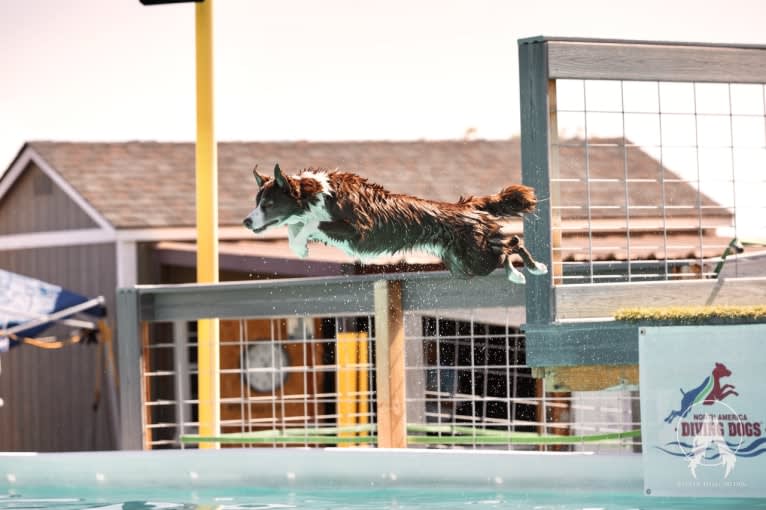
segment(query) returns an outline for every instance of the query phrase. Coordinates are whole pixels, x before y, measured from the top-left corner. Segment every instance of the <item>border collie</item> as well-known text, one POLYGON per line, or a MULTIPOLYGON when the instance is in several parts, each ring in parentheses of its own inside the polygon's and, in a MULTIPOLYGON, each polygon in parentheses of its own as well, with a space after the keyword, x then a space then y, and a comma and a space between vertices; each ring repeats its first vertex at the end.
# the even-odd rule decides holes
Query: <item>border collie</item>
POLYGON ((255 199, 256 207, 244 220, 244 226, 257 234, 271 227, 287 225, 290 248, 301 258, 308 256, 308 241, 318 241, 339 248, 355 259, 363 259, 405 251, 420 250, 440 257, 453 276, 466 277, 487 275, 503 263, 509 280, 516 283, 525 283, 525 277, 510 261, 510 254, 518 254, 531 274, 545 274, 547 266, 534 260, 515 235, 505 232, 506 220, 534 210, 537 200, 532 188, 516 184, 508 186, 495 195, 461 198, 455 203, 436 202, 402 194, 394 194, 356 174, 309 167, 293 177, 284 175, 277 163, 273 177, 260 175, 255 167, 253 171, 259 190, 255 199))

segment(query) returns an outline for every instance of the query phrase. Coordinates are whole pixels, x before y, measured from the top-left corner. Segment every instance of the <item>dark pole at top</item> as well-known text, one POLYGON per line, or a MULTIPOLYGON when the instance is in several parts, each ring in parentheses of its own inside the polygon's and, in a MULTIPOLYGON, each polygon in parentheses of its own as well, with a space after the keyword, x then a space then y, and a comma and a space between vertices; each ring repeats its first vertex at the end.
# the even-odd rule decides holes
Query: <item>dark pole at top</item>
POLYGON ((138 0, 144 5, 155 5, 175 3, 198 2, 204 2, 204 0, 138 0))

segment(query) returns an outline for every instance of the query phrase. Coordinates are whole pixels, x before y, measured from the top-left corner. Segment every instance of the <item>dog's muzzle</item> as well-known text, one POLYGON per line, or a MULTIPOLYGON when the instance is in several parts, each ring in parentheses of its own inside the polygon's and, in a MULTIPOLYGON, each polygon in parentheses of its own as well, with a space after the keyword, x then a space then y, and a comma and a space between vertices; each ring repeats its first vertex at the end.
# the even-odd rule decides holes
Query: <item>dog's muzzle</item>
POLYGON ((271 221, 259 227, 255 227, 251 218, 249 216, 243 220, 243 225, 250 230, 255 233, 259 233, 264 231, 270 227, 278 224, 280 220, 276 219, 271 221))

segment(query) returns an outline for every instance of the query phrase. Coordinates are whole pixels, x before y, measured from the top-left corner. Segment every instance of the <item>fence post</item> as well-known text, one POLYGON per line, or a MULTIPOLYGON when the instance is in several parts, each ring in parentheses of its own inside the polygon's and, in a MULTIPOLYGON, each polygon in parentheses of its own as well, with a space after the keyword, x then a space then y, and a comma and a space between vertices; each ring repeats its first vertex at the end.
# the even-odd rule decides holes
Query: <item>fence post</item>
POLYGON ((137 290, 133 288, 125 288, 117 290, 117 339, 119 383, 120 426, 119 435, 119 448, 123 450, 139 450, 143 449, 144 409, 142 402, 143 388, 141 373, 141 351, 139 305, 139 295, 137 290))
POLYGON ((547 324, 555 320, 556 315, 552 287, 554 280, 561 277, 560 255, 552 249, 557 240, 552 237, 560 234, 560 220, 559 213, 551 206, 558 203, 558 184, 551 173, 557 170, 557 150, 551 150, 551 144, 557 135, 556 129, 555 104, 555 83, 549 79, 547 45, 544 37, 519 40, 519 66, 520 88, 522 179, 523 183, 535 188, 538 198, 537 214, 524 218, 524 242, 528 249, 549 268, 549 273, 528 279, 526 286, 526 324, 547 324))
POLYGON ((402 305, 402 282, 381 280, 374 283, 374 293, 376 356, 377 418, 378 447, 386 448, 407 448, 406 411, 406 396, 404 316, 402 305))

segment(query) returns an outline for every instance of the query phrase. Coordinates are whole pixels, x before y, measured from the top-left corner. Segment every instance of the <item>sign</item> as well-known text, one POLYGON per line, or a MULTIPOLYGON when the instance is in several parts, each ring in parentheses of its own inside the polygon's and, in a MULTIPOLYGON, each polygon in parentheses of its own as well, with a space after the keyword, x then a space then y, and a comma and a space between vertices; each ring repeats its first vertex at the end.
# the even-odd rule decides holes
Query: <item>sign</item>
POLYGON ((641 328, 639 338, 641 421, 645 491, 647 495, 698 497, 766 497, 766 324, 751 325, 662 327, 641 328))

